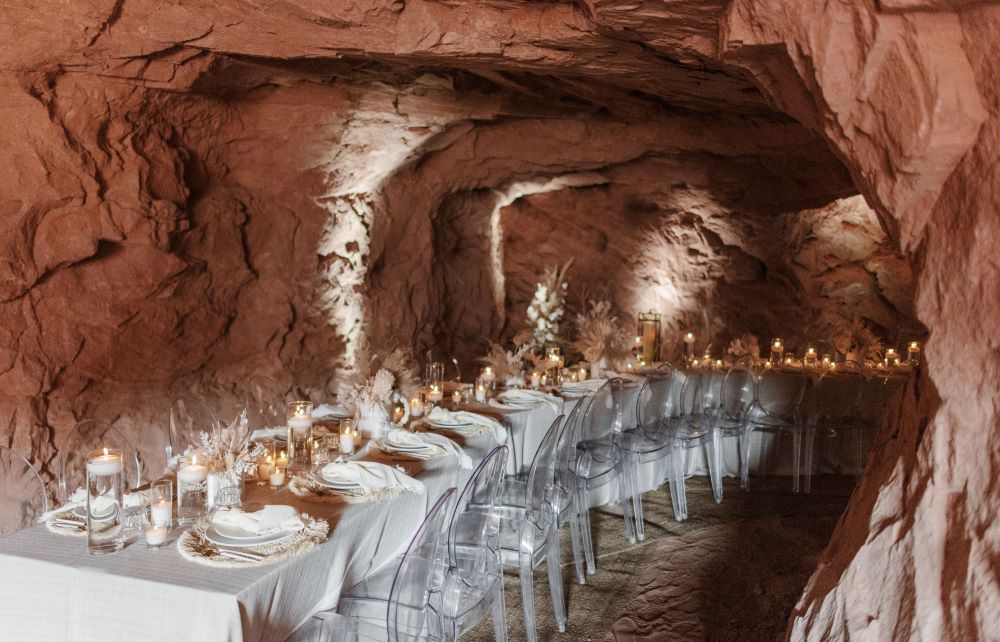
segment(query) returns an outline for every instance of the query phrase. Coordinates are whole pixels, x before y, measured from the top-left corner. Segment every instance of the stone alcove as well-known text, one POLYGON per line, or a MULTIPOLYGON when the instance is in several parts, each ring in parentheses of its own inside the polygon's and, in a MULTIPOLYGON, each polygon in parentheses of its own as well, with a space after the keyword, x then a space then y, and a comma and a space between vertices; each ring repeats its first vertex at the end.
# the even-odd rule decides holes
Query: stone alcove
MULTIPOLYGON (((517 264, 524 251, 500 256, 506 300, 498 302, 494 223, 499 218, 511 246, 537 247, 539 263, 582 251, 541 238, 525 222, 574 222, 594 199, 621 216, 671 219, 674 211, 695 211, 689 235, 663 241, 661 249, 698 244, 706 270, 688 281, 713 284, 714 319, 727 326, 750 295, 782 313, 769 280, 719 282, 715 271, 778 275, 797 288, 791 302, 821 300, 810 274, 833 270, 885 297, 865 313, 886 327, 911 319, 894 284, 906 263, 879 239, 872 251, 882 262, 816 263, 806 242, 801 262, 735 251, 755 230, 725 231, 737 221, 781 220, 791 242, 810 211, 857 216, 859 190, 888 233, 889 243, 914 264, 916 318, 931 331, 921 380, 910 387, 794 616, 792 638, 992 638, 997 632, 996 529, 997 344, 991 324, 996 296, 998 94, 991 48, 1000 34, 994 3, 890 0, 805 6, 789 0, 671 4, 600 1, 528 3, 379 2, 336 5, 299 0, 262 10, 235 2, 170 6, 94 0, 27 11, 4 8, 0 86, 7 123, 0 131, 3 260, 0 264, 0 415, 6 440, 48 468, 73 421, 90 415, 122 420, 155 462, 167 400, 186 388, 233 407, 250 371, 270 379, 270 393, 328 393, 336 366, 361 318, 374 319, 374 335, 452 351, 483 332, 509 334, 538 264, 517 264), (495 316, 452 305, 465 298, 494 303, 495 316), (791 176, 795 185, 766 190, 767 181, 791 176), (471 262, 477 277, 452 285, 471 262), (750 192, 731 194, 734 174, 750 192)), ((611 255, 655 282, 658 259, 626 245, 611 255)), ((638 295, 622 289, 617 304, 631 314, 638 295)), ((747 323, 763 335, 772 319, 765 314, 747 323)), ((580 260, 581 274, 599 274, 602 267, 580 260)), ((704 306, 696 287, 677 295, 704 306)))

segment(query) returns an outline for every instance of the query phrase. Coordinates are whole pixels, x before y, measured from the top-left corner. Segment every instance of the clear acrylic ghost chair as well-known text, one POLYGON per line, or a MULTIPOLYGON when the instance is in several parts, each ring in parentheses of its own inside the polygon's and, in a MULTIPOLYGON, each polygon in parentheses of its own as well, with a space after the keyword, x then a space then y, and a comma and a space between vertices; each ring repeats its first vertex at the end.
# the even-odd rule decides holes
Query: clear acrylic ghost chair
POLYGON ((856 476, 860 476, 866 463, 868 448, 866 442, 870 443, 882 426, 888 404, 892 397, 905 383, 906 379, 897 375, 878 375, 869 379, 865 379, 861 385, 855 410, 855 420, 858 427, 856 435, 854 451, 856 476))
MULTIPOLYGON (((311 618, 289 637, 285 642, 374 642, 378 638, 362 637, 358 635, 356 620, 334 613, 323 613, 311 618)), ((388 634, 384 631, 381 639, 386 639, 388 634)))
MULTIPOLYGON (((636 537, 640 541, 644 539, 644 527, 641 489, 639 482, 641 465, 669 458, 671 454, 671 444, 668 421, 675 413, 675 397, 674 392, 678 379, 672 366, 666 362, 644 376, 636 401, 636 426, 623 430, 620 440, 624 454, 635 518, 636 537)), ((676 507, 676 501, 673 496, 674 485, 670 484, 672 503, 676 507)))
POLYGON ((503 585, 503 564, 500 545, 500 516, 498 510, 503 484, 508 452, 507 446, 497 446, 484 459, 474 472, 457 500, 449 525, 447 542, 448 558, 448 570, 444 583, 440 613, 445 640, 455 640, 492 615, 495 639, 499 642, 506 641, 506 624, 503 585))
POLYGON ((568 523, 570 527, 571 546, 576 579, 579 584, 586 584, 586 578, 581 523, 581 512, 578 505, 579 496, 576 490, 577 481, 576 476, 577 445, 579 432, 576 428, 586 406, 587 397, 577 401, 562 422, 556 446, 556 468, 554 472, 554 483, 557 492, 552 493, 552 508, 556 514, 556 520, 560 527, 568 523))
POLYGON ((75 490, 84 486, 86 482, 86 458, 90 452, 103 448, 114 448, 122 450, 126 488, 136 488, 142 483, 143 471, 142 462, 135 448, 120 432, 109 423, 95 420, 78 422, 61 446, 58 458, 58 499, 64 504, 75 490))
MULTIPOLYGON (((498 446, 488 454, 473 473, 448 516, 446 545, 440 551, 447 556, 441 562, 447 570, 442 585, 441 602, 436 612, 440 618, 440 628, 445 640, 456 639, 492 614, 496 640, 506 640, 506 626, 503 595, 502 568, 499 543, 499 519, 496 509, 506 464, 507 446, 498 446)), ((339 608, 342 613, 357 615, 371 610, 371 605, 389 599, 388 590, 397 564, 386 564, 382 569, 346 591, 339 608)))
POLYGON ((739 364, 729 369, 721 380, 713 376, 711 396, 719 400, 712 414, 711 426, 712 454, 714 461, 709 461, 710 471, 714 471, 717 478, 713 477, 713 489, 716 501, 720 503, 723 497, 722 478, 723 437, 737 437, 739 446, 739 459, 741 486, 745 491, 749 483, 749 460, 748 415, 754 400, 754 374, 747 364, 739 364))
POLYGON ((454 498, 455 488, 448 488, 434 504, 413 537, 395 572, 379 572, 348 590, 341 598, 337 610, 338 614, 353 620, 360 638, 405 642, 421 640, 444 640, 441 624, 441 594, 448 569, 447 538, 448 519, 454 498))
POLYGON ((623 429, 623 380, 613 377, 583 402, 587 404, 580 418, 571 426, 575 432, 572 438, 576 443, 575 482, 576 498, 583 550, 588 574, 597 572, 590 525, 589 500, 590 492, 605 485, 617 482, 618 490, 618 500, 622 504, 625 534, 630 543, 635 543, 636 539, 631 500, 631 477, 626 470, 625 457, 620 440, 623 429))
POLYGON ((565 503, 560 486, 556 482, 557 448, 563 425, 561 415, 550 427, 543 438, 531 463, 526 481, 508 478, 504 482, 497 511, 501 519, 500 540, 504 564, 518 565, 525 627, 529 642, 537 642, 533 574, 534 568, 546 560, 555 620, 559 632, 565 632, 567 616, 562 584, 558 521, 558 507, 565 503))
MULTIPOLYGON (((808 382, 805 376, 799 374, 766 369, 756 373, 754 388, 754 401, 747 414, 747 429, 743 437, 746 441, 746 446, 741 446, 741 450, 749 450, 749 437, 755 431, 778 434, 784 432, 791 433, 793 440, 792 452, 793 462, 792 489, 794 493, 800 492, 800 477, 803 472, 801 464, 803 433, 809 431, 809 426, 804 422, 800 412, 803 398, 808 382)), ((805 470, 807 488, 811 486, 811 470, 805 470)), ((749 490, 749 482, 747 478, 745 490, 749 490)))
POLYGON ((207 405, 202 399, 189 395, 184 395, 172 402, 169 411, 167 429, 166 452, 168 461, 173 457, 182 455, 189 446, 199 446, 200 433, 210 431, 215 424, 220 422, 219 418, 207 405))
MULTIPOLYGON (((809 386, 803 401, 802 415, 808 426, 803 443, 804 452, 802 466, 808 470, 812 470, 813 462, 815 437, 820 434, 836 437, 842 440, 845 435, 850 434, 857 436, 860 428, 856 413, 863 379, 857 375, 837 373, 824 373, 814 385, 809 386)), ((805 481, 804 492, 809 493, 811 489, 811 480, 808 476, 805 481)), ((855 465, 859 461, 856 454, 855 465)))
POLYGON ((0 491, 0 514, 3 518, 0 522, 0 536, 29 526, 37 521, 49 508, 48 497, 45 485, 39 473, 23 455, 13 449, 0 445, 0 475, 5 481, 0 491))
POLYGON ((712 438, 713 414, 717 405, 711 392, 712 373, 687 372, 681 385, 678 413, 666 421, 666 427, 670 458, 669 476, 671 496, 675 519, 681 521, 687 519, 686 482, 687 458, 688 451, 693 448, 704 447, 714 494, 717 501, 721 501, 721 478, 720 459, 715 449, 716 444, 712 438))

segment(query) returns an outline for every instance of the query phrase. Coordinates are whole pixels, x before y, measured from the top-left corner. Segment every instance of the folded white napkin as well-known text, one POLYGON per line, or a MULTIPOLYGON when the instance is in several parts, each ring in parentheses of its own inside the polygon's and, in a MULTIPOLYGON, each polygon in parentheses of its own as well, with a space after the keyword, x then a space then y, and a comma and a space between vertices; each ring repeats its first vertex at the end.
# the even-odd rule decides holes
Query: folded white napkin
MULTIPOLYGON (((85 507, 87 502, 87 494, 85 488, 79 487, 70 495, 66 504, 48 511, 41 516, 39 521, 44 522, 65 511, 79 507, 85 507)), ((96 516, 101 516, 110 511, 114 503, 111 498, 104 496, 98 496, 92 504, 91 510, 96 516)), ((133 507, 148 504, 148 494, 143 490, 142 492, 126 493, 123 498, 124 507, 133 507)))
POLYGON ((576 392, 580 392, 584 391, 589 392, 594 392, 596 391, 607 382, 607 379, 586 379, 586 380, 575 382, 564 382, 562 385, 562 389, 576 392))
POLYGON ((351 417, 352 413, 348 411, 344 405, 340 404, 333 405, 325 404, 320 404, 313 409, 312 414, 312 419, 338 418, 351 417))
POLYGON ((326 465, 321 471, 322 477, 330 482, 339 483, 357 482, 361 487, 361 493, 367 494, 381 490, 399 487, 413 492, 424 493, 425 488, 423 483, 407 475, 398 469, 377 462, 363 461, 350 461, 348 462, 337 462, 326 465))
POLYGON ((438 456, 442 454, 453 454, 458 457, 461 469, 472 469, 472 460, 458 444, 443 435, 428 432, 422 433, 415 433, 399 428, 389 430, 384 442, 391 448, 396 445, 425 448, 424 453, 407 453, 419 458, 429 458, 438 456))
POLYGON ((524 389, 516 389, 514 390, 505 390, 498 395, 498 398, 504 401, 527 401, 548 404, 557 416, 562 412, 562 400, 554 396, 541 391, 524 389))
POLYGON ((287 505, 269 505, 255 512, 248 513, 236 508, 220 509, 215 512, 212 519, 214 524, 233 526, 254 534, 263 536, 281 532, 294 532, 303 529, 305 525, 294 507, 287 505))
POLYGON ((466 422, 474 424, 480 431, 488 431, 492 433, 497 443, 505 443, 507 439, 507 431, 501 423, 492 418, 477 413, 466 411, 449 411, 439 407, 435 407, 428 417, 429 422, 452 423, 461 423, 466 422))
POLYGON ((275 427, 263 428, 252 431, 250 439, 253 441, 258 441, 266 439, 285 438, 287 437, 287 426, 279 426, 275 427))

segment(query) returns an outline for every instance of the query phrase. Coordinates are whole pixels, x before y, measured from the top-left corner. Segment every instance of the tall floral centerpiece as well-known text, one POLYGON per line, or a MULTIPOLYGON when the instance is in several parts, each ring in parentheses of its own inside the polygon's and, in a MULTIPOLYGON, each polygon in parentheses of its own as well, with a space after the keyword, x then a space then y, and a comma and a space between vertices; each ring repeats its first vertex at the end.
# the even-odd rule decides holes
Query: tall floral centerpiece
POLYGON ((604 371, 611 365, 620 365, 629 359, 631 346, 628 335, 618 324, 617 319, 611 312, 612 306, 611 302, 606 300, 593 301, 588 301, 587 308, 584 313, 577 315, 576 326, 578 337, 573 346, 590 362, 590 378, 599 378, 604 376, 604 371))
POLYGON ((750 333, 746 333, 738 337, 733 339, 729 344, 726 351, 735 362, 745 358, 749 358, 752 364, 756 364, 760 359, 760 346, 758 337, 750 333))
POLYGON ((565 275, 572 263, 571 259, 561 267, 550 266, 545 269, 542 281, 537 284, 535 294, 527 309, 528 326, 532 332, 532 349, 542 349, 548 344, 557 343, 559 339, 559 324, 565 313, 565 299, 568 286, 565 280, 565 275))
POLYGON ((365 437, 376 438, 381 437, 390 421, 388 408, 390 403, 397 401, 403 403, 404 415, 400 421, 405 424, 409 417, 408 398, 416 393, 418 389, 409 351, 398 348, 386 353, 372 353, 367 345, 359 347, 357 366, 351 379, 347 393, 347 401, 353 404, 357 418, 357 428, 365 437))

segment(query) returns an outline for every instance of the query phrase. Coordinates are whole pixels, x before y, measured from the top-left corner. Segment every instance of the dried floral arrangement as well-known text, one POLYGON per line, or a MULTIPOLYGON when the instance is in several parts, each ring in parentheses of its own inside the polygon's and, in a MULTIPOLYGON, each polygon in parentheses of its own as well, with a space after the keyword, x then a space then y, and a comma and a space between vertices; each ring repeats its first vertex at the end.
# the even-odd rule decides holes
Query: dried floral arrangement
POLYGON ((734 339, 728 345, 726 352, 737 360, 748 355, 755 360, 760 358, 760 347, 758 337, 750 333, 746 333, 734 339))
POLYGON ((490 341, 488 353, 480 361, 486 366, 491 367, 495 375, 499 381, 505 381, 523 376, 525 361, 531 357, 531 343, 523 343, 519 344, 515 341, 516 348, 512 350, 506 350, 499 344, 490 341))
POLYGON ((532 333, 532 348, 543 348, 546 343, 559 342, 559 323, 565 313, 565 303, 566 291, 568 287, 565 276, 573 261, 571 259, 561 267, 555 266, 546 267, 542 281, 537 284, 534 296, 527 309, 528 325, 532 333))
POLYGON ((612 314, 612 303, 607 300, 590 300, 584 313, 577 315, 576 326, 579 338, 572 344, 592 364, 603 358, 612 364, 621 364, 629 358, 631 346, 628 335, 618 324, 617 317, 612 314))
POLYGON ((365 404, 384 405, 390 402, 396 390, 409 397, 414 396, 419 389, 412 356, 409 350, 397 348, 390 351, 374 352, 366 340, 358 347, 355 369, 348 383, 347 399, 356 404, 365 404))
POLYGON ((882 359, 884 352, 884 344, 880 338, 858 318, 855 318, 851 324, 839 332, 832 340, 834 347, 843 354, 854 353, 861 353, 867 359, 878 361, 882 359))
POLYGON ((237 478, 256 470, 257 461, 264 451, 264 447, 259 444, 250 447, 252 433, 245 408, 234 421, 227 426, 223 426, 220 422, 215 422, 209 432, 200 433, 201 449, 207 457, 220 463, 225 471, 237 478))

